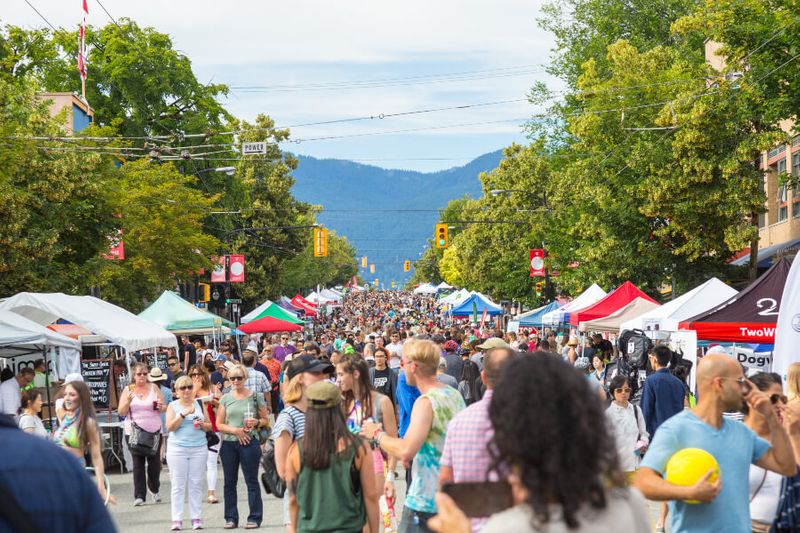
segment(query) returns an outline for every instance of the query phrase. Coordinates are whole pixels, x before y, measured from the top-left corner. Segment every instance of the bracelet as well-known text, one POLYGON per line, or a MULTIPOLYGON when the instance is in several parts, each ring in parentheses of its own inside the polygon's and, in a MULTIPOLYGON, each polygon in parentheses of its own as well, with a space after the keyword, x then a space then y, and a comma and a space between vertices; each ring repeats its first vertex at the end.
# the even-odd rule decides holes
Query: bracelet
POLYGON ((374 441, 377 446, 380 446, 380 442, 384 433, 383 431, 379 430, 377 430, 373 438, 374 441))

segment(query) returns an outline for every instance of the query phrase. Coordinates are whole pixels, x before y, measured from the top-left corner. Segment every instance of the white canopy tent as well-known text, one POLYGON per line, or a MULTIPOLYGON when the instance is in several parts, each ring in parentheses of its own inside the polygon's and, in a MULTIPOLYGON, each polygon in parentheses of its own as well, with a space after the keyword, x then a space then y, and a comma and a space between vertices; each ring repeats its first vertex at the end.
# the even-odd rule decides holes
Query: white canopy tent
POLYGON ((44 327, 53 323, 59 319, 63 319, 83 327, 108 341, 121 347, 130 352, 161 346, 178 348, 175 335, 162 328, 119 307, 92 296, 78 296, 59 293, 33 293, 23 292, 0 301, 0 310, 12 311, 44 327))
POLYGON ((636 298, 629 303, 608 316, 584 322, 580 322, 579 327, 579 331, 594 331, 598 332, 605 331, 619 331, 621 324, 625 321, 631 320, 644 314, 660 307, 659 304, 648 300, 644 298, 636 298))
POLYGON ((606 292, 596 284, 593 284, 572 301, 549 313, 545 314, 542 318, 543 325, 556 325, 569 320, 569 313, 578 311, 592 305, 601 299, 606 296, 606 292))
POLYGON ((325 297, 321 294, 316 292, 317 291, 313 291, 305 297, 305 299, 317 305, 326 305, 335 304, 339 302, 334 299, 325 297))
POLYGON ((67 374, 80 371, 80 343, 76 340, 53 331, 16 313, 9 311, 0 311, 0 359, 10 359, 27 356, 39 357, 40 353, 45 362, 52 361, 55 365, 48 365, 51 376, 55 379, 63 379, 67 374))
POLYGON ((648 329, 674 332, 679 330, 679 322, 683 321, 715 307, 727 301, 738 293, 738 292, 717 278, 712 278, 679 297, 637 317, 624 321, 620 326, 620 330, 640 329, 644 330, 648 329))
POLYGON ((448 284, 445 282, 441 282, 440 284, 436 286, 437 290, 440 291, 449 290, 454 288, 453 286, 448 284))
POLYGON ((328 300, 333 301, 340 303, 343 299, 343 295, 333 290, 327 289, 322 289, 319 293, 320 296, 328 300))
POLYGON ((456 304, 463 301, 467 298, 473 293, 465 289, 461 289, 459 290, 439 299, 437 304, 444 305, 456 304))
POLYGON ((419 286, 413 290, 413 294, 437 294, 437 287, 429 283, 424 283, 419 286))

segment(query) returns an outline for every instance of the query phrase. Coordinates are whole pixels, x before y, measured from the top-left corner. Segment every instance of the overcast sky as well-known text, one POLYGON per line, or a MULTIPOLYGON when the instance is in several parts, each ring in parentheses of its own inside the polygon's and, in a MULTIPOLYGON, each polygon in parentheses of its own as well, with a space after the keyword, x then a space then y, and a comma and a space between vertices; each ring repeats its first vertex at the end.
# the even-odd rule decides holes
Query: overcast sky
MULTIPOLYGON (((445 107, 523 99, 536 80, 558 88, 557 82, 543 73, 553 38, 535 25, 542 1, 488 0, 294 0, 287 2, 225 0, 100 0, 114 18, 126 17, 170 35, 176 48, 191 58, 198 80, 229 84, 233 89, 224 104, 235 115, 250 120, 259 113, 269 114, 282 126, 445 107)), ((293 152, 315 156, 361 160, 384 167, 435 170, 463 164, 475 157, 525 139, 518 124, 537 110, 522 100, 473 108, 333 124, 292 127, 292 137, 302 142, 285 147, 293 152), (322 140, 303 139, 434 127, 438 129, 322 140), (454 128, 439 128, 459 124, 473 124, 454 128)), ((53 25, 73 28, 81 19, 81 0, 29 0, 53 25)), ((41 27, 46 23, 22 0, 4 0, 0 21, 25 27, 41 27)), ((104 25, 110 21, 95 0, 89 0, 89 24, 104 25)))

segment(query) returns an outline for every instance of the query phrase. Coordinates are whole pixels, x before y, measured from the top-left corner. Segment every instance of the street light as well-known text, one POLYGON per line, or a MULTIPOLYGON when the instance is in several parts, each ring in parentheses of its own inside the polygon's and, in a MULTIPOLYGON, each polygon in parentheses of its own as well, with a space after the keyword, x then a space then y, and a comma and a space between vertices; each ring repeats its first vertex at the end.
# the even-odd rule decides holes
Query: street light
POLYGON ((207 172, 212 171, 224 173, 229 176, 233 175, 236 170, 236 167, 228 166, 229 167, 209 168, 203 169, 195 173, 197 175, 207 172))

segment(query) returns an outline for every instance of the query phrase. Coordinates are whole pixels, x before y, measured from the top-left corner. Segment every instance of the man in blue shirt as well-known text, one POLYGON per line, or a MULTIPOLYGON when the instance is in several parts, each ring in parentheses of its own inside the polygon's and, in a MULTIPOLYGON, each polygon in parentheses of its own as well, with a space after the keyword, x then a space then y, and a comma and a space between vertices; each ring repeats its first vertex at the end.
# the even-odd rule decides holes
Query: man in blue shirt
MULTIPOLYGON (((419 390, 416 386, 407 384, 404 371, 398 372, 396 387, 396 405, 398 412, 398 436, 403 439, 410 423, 413 406, 416 400, 421 394, 419 390)), ((411 483, 411 460, 408 464, 404 464, 406 471, 406 481, 408 487, 411 483)))
POLYGON ((682 411, 685 406, 685 388, 679 379, 672 375, 667 367, 672 357, 672 351, 667 346, 657 346, 650 356, 650 364, 656 371, 645 380, 640 405, 645 422, 647 430, 651 437, 655 435, 656 431, 663 422, 682 411))
POLYGON ((21 431, 10 417, 0 415, 0 448, 3 452, 3 459, 0 463, 0 492, 3 496, 0 506, 0 531, 57 531, 67 533, 100 533, 115 532, 116 528, 100 497, 97 487, 75 457, 47 440, 21 431), (15 514, 12 501, 20 508, 15 514))
MULTIPOLYGON (((751 529, 748 495, 748 475, 750 463, 785 476, 795 475, 797 468, 789 436, 777 416, 768 396, 754 387, 743 375, 741 367, 735 360, 725 355, 708 355, 698 364, 697 375, 699 398, 697 406, 672 417, 661 425, 644 458, 635 480, 635 486, 650 500, 670 501, 671 518, 670 531, 674 533, 716 531, 728 533, 749 533, 751 529), (664 478, 667 462, 676 452, 686 448, 701 448, 713 455, 719 465, 720 477, 713 483, 709 480, 712 470, 691 487, 671 484, 664 478), (764 417, 770 430, 772 446, 739 421, 723 417, 723 413, 741 409, 743 402, 764 417), (686 504, 687 500, 699 500, 701 504, 686 504)), ((800 419, 788 424, 790 433, 800 436, 800 419)))

